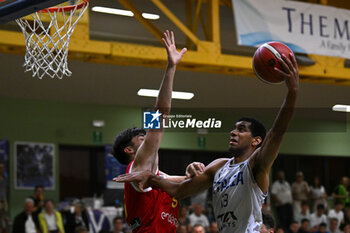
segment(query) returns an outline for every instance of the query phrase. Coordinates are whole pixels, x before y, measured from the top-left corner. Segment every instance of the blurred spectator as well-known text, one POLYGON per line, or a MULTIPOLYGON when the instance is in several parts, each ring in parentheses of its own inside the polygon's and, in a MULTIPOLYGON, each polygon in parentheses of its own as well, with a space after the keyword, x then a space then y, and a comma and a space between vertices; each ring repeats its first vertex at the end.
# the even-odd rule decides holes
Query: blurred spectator
POLYGON ((208 203, 206 206, 205 210, 205 214, 207 217, 209 222, 213 222, 216 221, 214 214, 213 207, 212 208, 212 203, 208 203))
POLYGON ((179 213, 178 221, 180 225, 184 225, 188 228, 190 224, 190 221, 188 215, 188 207, 184 205, 182 206, 180 206, 179 213))
POLYGON ((278 233, 285 233, 283 228, 281 227, 277 227, 275 232, 278 233))
POLYGON ((110 231, 106 229, 102 229, 97 233, 110 233, 110 231))
POLYGON ((260 230, 260 233, 274 233, 274 229, 275 225, 273 217, 269 214, 263 212, 262 214, 263 222, 262 226, 260 230))
POLYGON ((2 162, 0 162, 0 226, 1 232, 6 231, 6 225, 8 218, 8 205, 7 201, 8 185, 8 181, 6 177, 5 176, 5 164, 2 162))
POLYGON ((218 226, 216 222, 211 222, 210 227, 209 233, 219 233, 218 226))
POLYGON ((294 221, 293 220, 288 229, 289 230, 284 231, 287 233, 296 233, 298 232, 298 228, 299 228, 298 222, 294 221))
POLYGON ((208 190, 206 190, 202 192, 195 196, 191 197, 191 202, 192 206, 194 204, 200 204, 204 209, 206 206, 207 202, 207 198, 208 190))
POLYGON ((314 232, 317 233, 329 233, 327 230, 327 224, 326 223, 322 223, 318 226, 318 230, 314 232))
POLYGON ((193 227, 192 233, 205 233, 205 231, 204 227, 200 224, 195 224, 193 227))
POLYGON ((74 233, 76 228, 80 226, 85 227, 88 231, 89 229, 89 222, 86 210, 85 211, 84 206, 82 202, 77 202, 74 206, 74 211, 73 213, 69 212, 66 216, 66 227, 67 233, 74 233))
POLYGON ((338 219, 336 218, 330 218, 329 221, 329 233, 341 233, 341 232, 338 227, 338 219))
POLYGON ((88 233, 88 229, 86 227, 82 226, 78 226, 75 230, 74 233, 88 233))
POLYGON ((346 207, 344 210, 344 223, 346 224, 350 224, 350 207, 346 207))
POLYGON ((196 203, 194 204, 193 205, 193 213, 189 216, 190 224, 193 228, 196 224, 199 224, 204 227, 208 232, 209 228, 209 222, 207 218, 203 213, 203 208, 201 204, 196 203))
POLYGON ((313 184, 310 188, 310 191, 311 197, 313 201, 313 211, 316 211, 318 203, 319 204, 323 204, 326 210, 327 210, 328 206, 327 199, 327 194, 325 189, 323 185, 322 186, 318 176, 317 175, 314 179, 313 184))
POLYGON ((37 216, 33 211, 34 211, 34 202, 31 198, 27 198, 25 201, 24 207, 24 211, 17 215, 14 220, 12 232, 15 233, 40 233, 40 229, 39 222, 37 216))
POLYGON ((300 225, 300 229, 299 227, 298 233, 310 233, 310 220, 308 219, 302 219, 300 225))
POLYGON ((210 223, 214 221, 216 221, 214 212, 213 207, 213 199, 212 201, 213 195, 213 191, 212 187, 208 189, 207 190, 206 202, 204 206, 205 210, 204 212, 208 219, 210 223))
POLYGON ((325 210, 324 206, 321 204, 320 203, 317 207, 317 211, 312 214, 311 213, 310 222, 310 226, 312 230, 313 231, 317 231, 321 223, 327 223, 327 216, 324 214, 325 210))
POLYGON ((39 222, 41 230, 42 233, 65 233, 65 231, 63 225, 62 217, 60 213, 54 209, 54 204, 53 200, 45 200, 44 204, 44 208, 42 212, 38 215, 39 222))
POLYGON ((271 214, 271 202, 270 204, 271 195, 267 195, 263 202, 262 207, 261 209, 263 213, 271 214))
POLYGON ((310 215, 308 202, 304 201, 301 204, 301 212, 297 213, 295 217, 295 221, 297 221, 300 225, 301 223, 302 219, 308 219, 310 222, 310 216, 312 215, 310 215))
POLYGON ((332 195, 335 200, 336 201, 340 201, 342 202, 344 207, 348 207, 347 206, 349 203, 350 202, 348 190, 349 182, 349 178, 347 177, 342 177, 341 184, 337 186, 335 190, 332 194, 332 195))
POLYGON ((293 204, 294 218, 301 210, 301 202, 304 201, 308 201, 308 196, 310 192, 310 189, 306 181, 304 181, 304 177, 302 172, 300 171, 296 173, 296 178, 295 182, 292 183, 292 190, 293 200, 293 204))
POLYGON ((343 233, 350 233, 350 224, 346 223, 345 223, 342 228, 343 233))
POLYGON ((44 205, 44 197, 43 192, 44 190, 43 186, 39 185, 38 185, 34 187, 34 192, 33 196, 29 196, 34 200, 34 212, 35 212, 39 214, 41 212, 44 205))
POLYGON ((187 228, 187 226, 182 224, 180 224, 179 226, 178 224, 177 231, 175 232, 180 233, 188 233, 187 228))
POLYGON ((110 233, 124 233, 123 229, 124 227, 123 218, 121 217, 115 217, 113 220, 113 231, 110 233))
POLYGON ((341 201, 337 201, 335 204, 334 209, 331 209, 328 214, 328 218, 330 219, 335 218, 338 220, 337 225, 338 223, 337 227, 338 229, 343 222, 344 224, 344 214, 342 210, 343 208, 342 202, 341 201))
POLYGON ((271 190, 271 196, 274 201, 275 201, 276 209, 279 220, 279 225, 283 227, 281 228, 287 229, 292 221, 293 219, 292 200, 292 196, 291 189, 289 184, 285 179, 285 175, 283 171, 279 171, 277 174, 277 179, 273 184, 271 190))

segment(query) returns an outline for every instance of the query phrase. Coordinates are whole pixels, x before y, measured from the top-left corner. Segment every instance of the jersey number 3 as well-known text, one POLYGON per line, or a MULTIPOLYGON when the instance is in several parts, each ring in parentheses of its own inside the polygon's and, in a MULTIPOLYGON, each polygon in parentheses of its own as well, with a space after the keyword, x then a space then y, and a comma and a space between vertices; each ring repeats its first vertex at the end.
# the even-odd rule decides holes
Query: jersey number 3
POLYGON ((228 203, 228 194, 224 194, 221 198, 221 206, 222 208, 227 207, 228 203))

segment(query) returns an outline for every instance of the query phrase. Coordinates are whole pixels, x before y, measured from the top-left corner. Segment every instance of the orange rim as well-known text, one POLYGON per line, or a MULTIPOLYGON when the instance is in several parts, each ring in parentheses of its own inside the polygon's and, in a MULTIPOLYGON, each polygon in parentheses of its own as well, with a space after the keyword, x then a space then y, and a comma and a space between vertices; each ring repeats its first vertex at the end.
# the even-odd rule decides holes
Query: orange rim
POLYGON ((77 5, 76 5, 60 7, 52 7, 41 10, 38 12, 45 13, 51 12, 49 13, 58 12, 65 12, 70 11, 76 8, 77 10, 82 8, 86 6, 88 4, 89 0, 82 0, 84 1, 77 5))

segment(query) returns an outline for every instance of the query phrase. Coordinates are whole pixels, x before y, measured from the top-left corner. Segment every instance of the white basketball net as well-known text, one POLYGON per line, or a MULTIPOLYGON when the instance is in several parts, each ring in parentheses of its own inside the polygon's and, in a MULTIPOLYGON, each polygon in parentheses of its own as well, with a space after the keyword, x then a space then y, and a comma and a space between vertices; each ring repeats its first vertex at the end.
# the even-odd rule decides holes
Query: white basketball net
POLYGON ((29 16, 18 19, 15 20, 21 28, 25 38, 26 50, 24 66, 26 71, 32 71, 32 77, 37 76, 40 80, 45 74, 52 78, 57 77, 61 79, 65 76, 69 77, 72 73, 68 68, 67 60, 68 52, 68 47, 71 36, 76 26, 78 21, 88 7, 88 2, 81 8, 79 10, 77 4, 72 10, 64 12, 61 8, 64 8, 63 4, 60 4, 57 11, 53 12, 35 12, 29 16), (46 23, 42 21, 42 16, 47 15, 51 18, 51 21, 46 23), (59 18, 61 22, 57 22, 59 18))

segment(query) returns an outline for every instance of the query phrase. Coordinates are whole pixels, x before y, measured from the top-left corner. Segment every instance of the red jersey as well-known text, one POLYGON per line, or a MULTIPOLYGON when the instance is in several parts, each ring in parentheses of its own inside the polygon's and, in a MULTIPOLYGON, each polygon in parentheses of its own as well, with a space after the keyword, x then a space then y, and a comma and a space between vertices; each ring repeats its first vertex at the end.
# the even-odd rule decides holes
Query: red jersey
MULTIPOLYGON (((179 208, 177 199, 173 198, 163 190, 157 187, 147 188, 144 193, 136 190, 132 183, 125 183, 124 197, 126 218, 127 223, 131 226, 133 233, 142 233, 176 233, 176 228, 179 208)), ((131 162, 127 168, 126 173, 131 173, 133 162, 131 162)), ((156 175, 160 175, 158 171, 156 175)))

